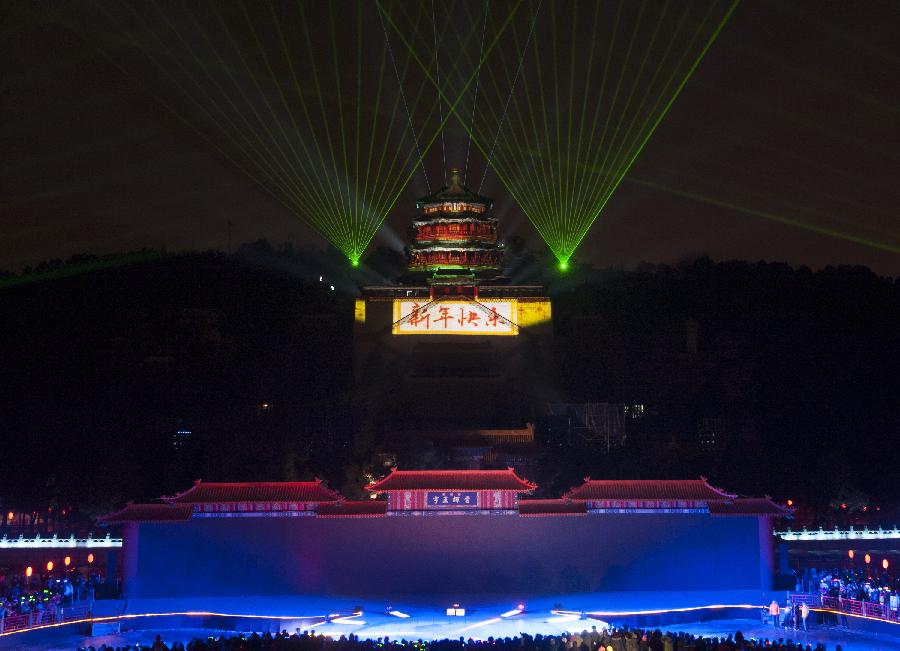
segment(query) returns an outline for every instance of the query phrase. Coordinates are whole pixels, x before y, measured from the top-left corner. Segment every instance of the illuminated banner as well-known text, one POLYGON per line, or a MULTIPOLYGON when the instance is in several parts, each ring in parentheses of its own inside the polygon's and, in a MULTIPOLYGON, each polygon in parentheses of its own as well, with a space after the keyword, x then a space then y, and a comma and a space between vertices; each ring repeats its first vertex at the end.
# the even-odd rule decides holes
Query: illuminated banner
POLYGON ((484 302, 443 300, 430 302, 426 301, 394 300, 394 319, 393 334, 440 334, 463 335, 518 335, 516 299, 505 300, 492 300, 484 302))
POLYGON ((430 491, 426 493, 428 508, 443 509, 466 508, 473 508, 478 506, 477 501, 477 491, 460 492, 440 491, 430 491))

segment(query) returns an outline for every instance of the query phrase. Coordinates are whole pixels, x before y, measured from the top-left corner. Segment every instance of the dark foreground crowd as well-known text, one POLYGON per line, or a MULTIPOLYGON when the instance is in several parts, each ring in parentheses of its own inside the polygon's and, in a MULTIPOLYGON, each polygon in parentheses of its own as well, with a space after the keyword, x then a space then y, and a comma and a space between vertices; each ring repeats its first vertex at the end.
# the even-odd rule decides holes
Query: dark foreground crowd
MULTIPOLYGON (((200 639, 196 638, 186 645, 175 641, 168 647, 158 634, 153 645, 129 647, 81 647, 79 651, 213 651, 483 651, 595 651, 826 651, 824 644, 806 645, 783 639, 759 639, 745 638, 740 631, 726 637, 705 637, 688 634, 636 629, 618 629, 611 633, 594 629, 590 631, 553 636, 522 634, 518 637, 475 639, 471 638, 447 639, 430 641, 380 638, 373 640, 359 638, 351 634, 336 639, 313 632, 290 635, 286 632, 273 635, 269 633, 200 639)), ((834 651, 843 651, 838 644, 834 651)))

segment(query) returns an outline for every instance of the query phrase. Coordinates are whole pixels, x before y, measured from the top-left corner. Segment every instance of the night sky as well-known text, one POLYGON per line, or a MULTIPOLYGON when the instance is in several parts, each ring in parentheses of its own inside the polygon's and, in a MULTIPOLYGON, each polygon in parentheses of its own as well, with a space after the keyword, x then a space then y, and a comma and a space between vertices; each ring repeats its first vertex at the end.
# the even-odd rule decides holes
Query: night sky
MULTIPOLYGON (((795 265, 862 264, 884 275, 900 275, 900 221, 898 217, 900 154, 900 4, 892 1, 794 3, 754 0, 741 4, 575 255, 575 259, 597 265, 634 265, 641 261, 669 263, 704 254, 716 259, 785 261, 795 265)), ((108 253, 160 246, 169 250, 219 248, 234 244, 261 239, 323 245, 322 239, 164 110, 135 79, 124 74, 84 40, 94 41, 109 51, 113 36, 101 22, 92 23, 95 2, 3 2, 0 62, 0 268, 17 271, 27 264, 78 253, 108 253)), ((538 241, 527 221, 489 170, 483 192, 495 198, 502 231, 538 241)), ((425 193, 421 174, 414 176, 375 243, 396 246, 404 236, 415 198, 425 193)), ((452 125, 445 134, 448 152, 464 151, 466 136, 452 125)), ((425 159, 432 178, 441 176, 441 157, 434 148, 425 159)), ((480 172, 484 160, 475 156, 471 165, 480 172)))

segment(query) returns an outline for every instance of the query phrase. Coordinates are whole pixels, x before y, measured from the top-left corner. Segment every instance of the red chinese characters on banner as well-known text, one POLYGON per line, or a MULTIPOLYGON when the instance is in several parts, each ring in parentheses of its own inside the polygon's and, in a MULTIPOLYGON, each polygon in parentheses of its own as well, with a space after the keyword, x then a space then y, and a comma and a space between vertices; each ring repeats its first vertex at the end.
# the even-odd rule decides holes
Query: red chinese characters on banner
POLYGON ((438 323, 443 323, 443 327, 446 331, 448 322, 453 318, 449 315, 450 308, 448 307, 439 306, 438 308, 439 316, 435 319, 436 327, 438 323))
POLYGON ((414 302, 408 321, 409 324, 413 326, 417 326, 422 323, 426 324, 424 329, 428 329, 430 324, 430 316, 426 310, 422 310, 418 302, 414 302))
POLYGON ((517 334, 517 328, 513 319, 513 305, 508 302, 492 302, 488 303, 453 301, 443 301, 423 304, 419 302, 398 300, 395 305, 395 314, 397 318, 394 329, 397 334, 429 333, 434 334, 517 334))

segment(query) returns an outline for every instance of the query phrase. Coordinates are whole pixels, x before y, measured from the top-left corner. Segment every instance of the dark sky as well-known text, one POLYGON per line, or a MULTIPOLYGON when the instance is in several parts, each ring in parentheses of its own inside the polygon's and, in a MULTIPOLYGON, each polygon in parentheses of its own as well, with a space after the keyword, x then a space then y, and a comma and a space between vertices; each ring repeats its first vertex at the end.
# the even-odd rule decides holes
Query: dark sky
MULTIPOLYGON (((900 275, 900 221, 898 217, 900 154, 900 4, 893 1, 850 2, 754 0, 741 4, 574 257, 602 266, 674 261, 702 254, 718 259, 786 261, 796 265, 863 264, 884 275, 900 275)), ((125 53, 120 63, 134 74, 129 77, 85 41, 115 53, 121 44, 107 24, 91 22, 97 4, 9 2, 2 4, 0 67, 0 269, 18 270, 24 265, 83 252, 106 253, 150 247, 225 249, 230 238, 235 243, 265 238, 272 242, 323 243, 322 239, 170 114, 148 92, 125 53)), ((415 197, 425 193, 421 175, 416 175, 402 194, 377 241, 397 245, 405 233, 415 197)), ((534 238, 532 229, 490 171, 483 192, 495 197, 503 231, 534 238)), ((451 157, 465 149, 466 137, 452 127, 444 134, 451 157)), ((425 158, 433 179, 442 172, 437 148, 425 158)), ((177 2, 160 6, 177 16, 177 2)), ((475 155, 471 165, 480 172, 483 161, 475 155)))

